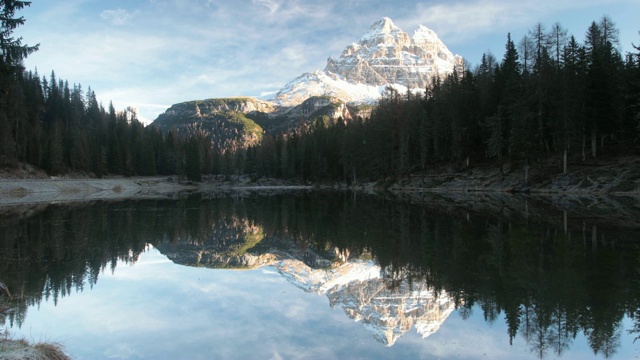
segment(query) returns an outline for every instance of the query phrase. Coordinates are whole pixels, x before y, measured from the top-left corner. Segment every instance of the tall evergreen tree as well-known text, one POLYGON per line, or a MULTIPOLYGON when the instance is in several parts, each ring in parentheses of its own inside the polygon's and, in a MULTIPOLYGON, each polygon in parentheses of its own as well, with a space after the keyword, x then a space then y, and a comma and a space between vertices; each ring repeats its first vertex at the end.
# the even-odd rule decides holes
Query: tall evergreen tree
MULTIPOLYGON (((15 17, 15 12, 31 5, 31 1, 3 0, 0 3, 0 75, 5 82, 6 78, 20 74, 23 70, 22 61, 30 54, 38 50, 39 45, 31 46, 22 43, 22 37, 17 38, 13 37, 13 31, 17 28, 25 23, 25 17, 15 17)), ((3 83, 3 88, 7 84, 3 83)))
POLYGON ((14 30, 25 23, 24 17, 16 17, 15 12, 20 10, 27 6, 31 6, 29 1, 1 0, 0 5, 0 165, 5 165, 9 160, 24 154, 26 139, 24 135, 26 124, 23 120, 27 115, 23 112, 24 102, 20 80, 23 71, 22 60, 38 49, 38 45, 33 46, 23 45, 21 37, 15 38, 13 34, 14 30))
POLYGON ((521 94, 521 66, 519 60, 519 55, 512 40, 510 34, 508 34, 504 57, 500 65, 496 67, 492 89, 493 96, 498 99, 496 112, 485 118, 484 126, 490 134, 487 140, 488 154, 497 158, 498 162, 498 167, 501 173, 503 172, 503 157, 505 149, 509 148, 507 135, 510 134, 514 119, 517 114, 516 108, 521 94))
MULTIPOLYGON (((629 77, 628 110, 629 117, 632 123, 636 124, 637 134, 640 134, 640 42, 637 47, 634 43, 633 46, 637 52, 635 53, 630 53, 628 57, 628 70, 631 74, 629 77)), ((640 137, 637 137, 633 140, 640 140, 640 137)), ((640 36, 640 31, 638 33, 640 36)))
POLYGON ((602 147, 606 135, 613 135, 620 130, 622 110, 620 87, 622 81, 620 77, 622 65, 621 57, 614 45, 618 43, 618 31, 610 18, 605 15, 599 23, 593 22, 586 33, 585 45, 587 52, 587 80, 586 84, 587 90, 587 113, 589 117, 588 127, 591 140, 591 157, 596 157, 597 153, 598 141, 602 147))
POLYGON ((188 180, 197 182, 201 181, 200 154, 199 148, 198 141, 196 137, 191 137, 187 142, 186 146, 185 159, 185 167, 186 175, 188 180))

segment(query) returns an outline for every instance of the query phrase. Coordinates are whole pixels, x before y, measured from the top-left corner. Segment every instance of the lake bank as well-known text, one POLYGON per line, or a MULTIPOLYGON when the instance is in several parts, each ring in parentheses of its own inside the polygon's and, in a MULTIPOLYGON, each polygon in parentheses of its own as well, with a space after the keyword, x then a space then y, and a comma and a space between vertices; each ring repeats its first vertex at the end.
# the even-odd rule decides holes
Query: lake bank
POLYGON ((137 177, 135 178, 105 178, 101 179, 91 178, 4 179, 0 181, 0 205, 24 204, 48 202, 83 201, 100 200, 109 200, 131 198, 144 198, 161 197, 178 192, 196 190, 196 186, 188 184, 181 184, 168 177, 137 177))
POLYGON ((62 177, 49 177, 40 170, 24 165, 20 171, 0 172, 0 205, 25 204, 33 203, 167 197, 184 192, 203 191, 277 191, 318 189, 353 190, 371 193, 386 191, 402 196, 415 197, 424 192, 437 193, 528 193, 540 195, 593 196, 613 196, 640 197, 640 157, 623 158, 585 162, 571 166, 565 175, 555 163, 526 167, 505 165, 501 173, 497 167, 483 166, 469 168, 443 167, 430 169, 420 174, 369 182, 358 183, 349 185, 337 182, 305 183, 299 181, 268 178, 252 179, 247 176, 208 176, 200 183, 180 181, 178 176, 132 177, 119 177, 93 178, 86 174, 72 174, 62 177))
POLYGON ((556 162, 533 165, 528 167, 505 164, 501 173, 497 166, 489 166, 465 168, 446 167, 426 170, 423 174, 417 174, 387 183, 386 187, 392 191, 417 191, 450 192, 454 191, 477 192, 517 192, 548 194, 570 194, 640 196, 640 159, 636 157, 628 157, 615 159, 593 160, 569 166, 567 173, 563 173, 560 164, 556 162))

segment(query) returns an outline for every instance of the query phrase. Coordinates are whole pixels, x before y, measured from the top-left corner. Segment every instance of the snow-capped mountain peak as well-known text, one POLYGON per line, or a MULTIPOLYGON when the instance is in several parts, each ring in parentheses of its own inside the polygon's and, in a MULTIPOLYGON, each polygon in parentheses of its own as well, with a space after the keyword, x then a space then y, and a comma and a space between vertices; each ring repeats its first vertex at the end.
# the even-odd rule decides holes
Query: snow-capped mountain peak
POLYGON ((367 46, 373 46, 378 44, 382 44, 386 45, 395 43, 397 45, 406 45, 410 40, 408 34, 394 24, 390 18, 385 17, 380 20, 375 22, 371 27, 368 33, 363 36, 360 41, 360 44, 367 46))
POLYGON ((379 20, 373 23, 370 29, 369 33, 390 33, 393 31, 401 31, 393 22, 389 17, 384 17, 379 20))
POLYGON ((425 283, 402 280, 396 287, 390 288, 384 279, 382 269, 372 261, 354 260, 330 269, 314 269, 297 260, 285 260, 274 264, 279 273, 297 287, 306 291, 328 296, 331 307, 341 307, 347 316, 363 324, 366 329, 372 333, 374 338, 386 346, 391 346, 403 335, 413 327, 424 338, 433 334, 455 309, 455 302, 445 291, 437 292, 425 283))
POLYGON ((416 91, 424 90, 435 76, 445 76, 453 71, 456 67, 461 68, 464 60, 459 56, 454 56, 439 38, 435 32, 422 25, 415 31, 412 37, 395 25, 390 18, 385 17, 373 23, 368 32, 358 42, 347 46, 338 59, 329 56, 325 70, 302 75, 289 83, 276 94, 275 103, 286 106, 298 105, 311 96, 331 96, 347 102, 375 102, 387 86, 391 86, 402 91, 409 89, 416 91))
POLYGON ((414 41, 422 40, 435 42, 440 40, 435 32, 432 30, 423 25, 421 25, 414 31, 414 35, 412 37, 414 41))

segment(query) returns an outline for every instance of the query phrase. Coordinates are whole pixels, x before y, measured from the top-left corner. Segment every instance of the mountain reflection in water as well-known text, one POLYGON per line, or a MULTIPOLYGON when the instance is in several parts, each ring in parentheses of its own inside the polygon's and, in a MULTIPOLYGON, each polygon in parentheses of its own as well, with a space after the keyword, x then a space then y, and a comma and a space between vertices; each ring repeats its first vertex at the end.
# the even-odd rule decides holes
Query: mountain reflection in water
POLYGON ((640 267, 640 232, 634 221, 624 222, 610 211, 588 214, 581 209, 576 215, 533 199, 510 198, 470 203, 459 199, 431 198, 412 203, 374 196, 316 192, 274 195, 236 194, 231 196, 200 194, 179 199, 24 206, 0 209, 0 279, 8 285, 14 296, 9 302, 15 310, 3 316, 7 325, 22 325, 29 307, 50 298, 56 301, 77 291, 89 291, 105 268, 115 269, 117 262, 135 263, 149 243, 176 264, 221 269, 249 269, 270 265, 301 290, 327 296, 332 307, 337 306, 372 333, 377 341, 389 346, 413 327, 423 338, 433 334, 455 309, 465 319, 476 306, 489 324, 505 319, 510 342, 520 335, 536 357, 570 354, 573 341, 583 333, 593 353, 612 358, 622 345, 623 335, 639 330, 640 286, 637 278, 640 267), (625 317, 633 320, 633 328, 625 329, 622 324, 625 317))

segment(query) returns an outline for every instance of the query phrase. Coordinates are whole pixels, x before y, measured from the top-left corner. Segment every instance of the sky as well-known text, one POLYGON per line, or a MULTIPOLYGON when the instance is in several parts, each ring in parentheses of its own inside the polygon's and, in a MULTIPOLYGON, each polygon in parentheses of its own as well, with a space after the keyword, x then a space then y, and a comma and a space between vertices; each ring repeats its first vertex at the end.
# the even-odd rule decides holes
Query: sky
POLYGON ((420 24, 434 30, 453 53, 461 55, 472 65, 477 65, 485 52, 490 52, 501 60, 508 32, 516 42, 539 22, 549 28, 557 21, 581 42, 589 25, 607 13, 620 30, 620 50, 624 53, 633 50, 631 44, 640 44, 640 0, 443 0, 417 1, 347 0, 49 0, 33 0, 31 6, 18 12, 27 22, 13 33, 23 37, 23 44, 40 44, 40 50, 26 59, 25 66, 48 78, 53 70, 56 77, 92 89, 106 108, 111 100, 117 109, 122 110, 129 106, 135 107, 141 120, 148 124, 173 104, 198 99, 244 96, 270 98, 287 83, 303 73, 324 69, 328 56, 338 57, 346 46, 359 40, 376 20, 387 17, 411 36, 420 24))

